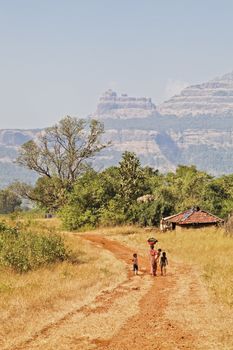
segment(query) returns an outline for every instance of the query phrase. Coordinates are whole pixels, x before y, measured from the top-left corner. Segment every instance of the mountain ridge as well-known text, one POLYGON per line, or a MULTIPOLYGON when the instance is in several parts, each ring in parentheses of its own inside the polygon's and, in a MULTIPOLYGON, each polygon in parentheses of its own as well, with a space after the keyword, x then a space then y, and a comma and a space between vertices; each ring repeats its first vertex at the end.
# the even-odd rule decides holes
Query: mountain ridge
POLYGON ((233 116, 233 71, 204 83, 189 86, 182 90, 180 94, 176 95, 159 105, 158 108, 159 113, 163 115, 174 115, 178 117, 203 115, 222 116, 233 116))
MULTIPOLYGON (((117 164, 125 150, 133 151, 139 156, 142 164, 156 168, 163 172, 174 170, 178 164, 196 165, 200 170, 204 170, 215 175, 233 173, 233 72, 205 83, 190 86, 182 90, 180 94, 157 106, 147 97, 131 97, 126 94, 117 95, 114 91, 108 90, 101 96, 95 112, 90 116, 103 122, 106 130, 103 140, 112 140, 112 147, 104 150, 93 160, 93 165, 97 170, 101 170, 108 166, 117 164)), ((0 187, 5 186, 13 180, 25 180, 33 183, 36 178, 35 174, 14 164, 13 160, 17 157, 17 151, 20 145, 32 138, 36 140, 41 130, 37 129, 22 130, 18 129, 1 129, 0 134, 0 187)))

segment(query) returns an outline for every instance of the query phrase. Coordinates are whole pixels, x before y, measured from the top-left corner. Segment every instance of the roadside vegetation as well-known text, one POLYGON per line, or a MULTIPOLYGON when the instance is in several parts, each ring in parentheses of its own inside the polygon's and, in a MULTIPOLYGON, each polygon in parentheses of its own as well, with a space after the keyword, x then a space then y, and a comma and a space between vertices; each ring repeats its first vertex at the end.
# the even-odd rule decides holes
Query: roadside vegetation
POLYGON ((18 227, 12 227, 8 226, 4 223, 0 223, 0 264, 21 273, 36 269, 41 266, 69 259, 71 255, 66 246, 62 237, 59 234, 28 232, 21 231, 18 227))
POLYGON ((0 300, 1 316, 0 335, 0 349, 10 349, 22 341, 28 338, 50 322, 53 322, 62 317, 69 312, 80 308, 86 304, 90 304, 99 293, 104 290, 112 290, 117 285, 126 279, 127 273, 124 263, 116 259, 111 253, 94 246, 83 240, 75 234, 70 234, 62 233, 60 229, 60 221, 56 219, 28 219, 13 219, 8 216, 3 216, 7 226, 21 226, 25 235, 30 239, 30 232, 35 232, 39 235, 48 237, 55 234, 61 235, 66 248, 71 254, 68 259, 57 259, 52 263, 44 263, 24 273, 18 273, 14 268, 0 264, 0 300), (12 328, 12 319, 14 324, 12 328))

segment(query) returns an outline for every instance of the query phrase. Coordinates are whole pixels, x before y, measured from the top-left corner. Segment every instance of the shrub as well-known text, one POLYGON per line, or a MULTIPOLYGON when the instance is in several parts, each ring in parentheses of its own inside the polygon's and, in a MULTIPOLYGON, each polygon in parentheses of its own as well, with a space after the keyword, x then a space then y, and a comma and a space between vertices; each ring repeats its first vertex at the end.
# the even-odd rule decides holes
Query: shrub
POLYGON ((64 228, 71 230, 74 230, 82 228, 90 229, 95 227, 98 222, 98 217, 97 213, 92 210, 89 209, 82 211, 79 206, 73 206, 67 205, 60 211, 60 215, 62 219, 64 228))
POLYGON ((20 273, 35 269, 43 265, 52 263, 58 261, 63 261, 69 257, 69 253, 62 238, 58 235, 31 233, 20 232, 16 229, 7 227, 4 223, 0 223, 0 264, 6 266, 13 268, 16 271, 20 273))
POLYGON ((127 218, 125 212, 124 214, 124 210, 123 206, 119 200, 111 199, 113 200, 110 200, 107 207, 101 209, 101 214, 100 223, 105 226, 108 226, 121 225, 126 222, 127 222, 127 218))

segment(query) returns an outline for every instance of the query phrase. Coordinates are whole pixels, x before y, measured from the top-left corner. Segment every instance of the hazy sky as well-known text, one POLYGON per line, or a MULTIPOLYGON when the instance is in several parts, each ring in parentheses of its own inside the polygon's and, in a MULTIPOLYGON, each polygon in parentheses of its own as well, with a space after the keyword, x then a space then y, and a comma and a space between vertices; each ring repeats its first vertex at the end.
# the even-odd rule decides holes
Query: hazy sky
POLYGON ((99 97, 106 89, 111 88, 120 93, 127 93, 134 96, 151 96, 156 105, 186 85, 205 81, 233 70, 233 1, 221 0, 69 0, 0 0, 0 128, 31 128, 49 126, 65 115, 85 116, 94 111, 99 97))

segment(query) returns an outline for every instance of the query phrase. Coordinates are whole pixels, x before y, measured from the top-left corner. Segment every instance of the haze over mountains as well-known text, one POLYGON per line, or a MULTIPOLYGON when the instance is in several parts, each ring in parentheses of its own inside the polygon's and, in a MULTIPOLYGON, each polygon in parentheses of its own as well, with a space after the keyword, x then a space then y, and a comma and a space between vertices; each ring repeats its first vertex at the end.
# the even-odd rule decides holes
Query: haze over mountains
MULTIPOLYGON (((196 85, 185 88, 180 94, 175 96, 156 107, 150 98, 140 98, 130 97, 125 94, 119 96, 115 91, 109 90, 103 94, 92 117, 104 122, 106 132, 104 138, 112 141, 112 147, 103 151, 94 161, 94 166, 99 170, 107 166, 117 164, 121 157, 122 152, 126 150, 133 151, 139 156, 143 165, 149 165, 162 171, 174 170, 178 164, 194 164, 200 169, 205 170, 215 175, 233 173, 233 72, 205 83, 196 85)), ((17 166, 13 162, 17 155, 17 150, 20 145, 32 138, 36 138, 40 130, 0 130, 0 185, 4 186, 16 179, 23 181, 35 181, 35 174, 17 166)))

